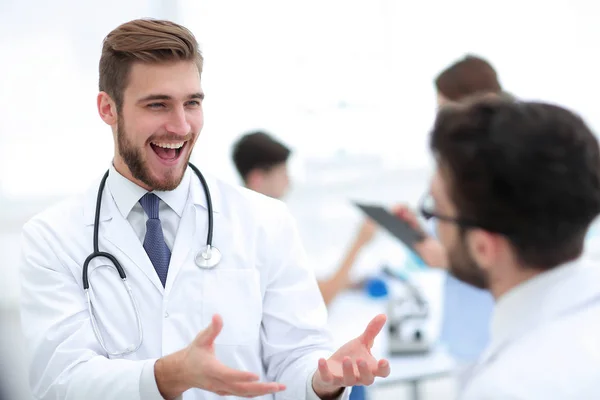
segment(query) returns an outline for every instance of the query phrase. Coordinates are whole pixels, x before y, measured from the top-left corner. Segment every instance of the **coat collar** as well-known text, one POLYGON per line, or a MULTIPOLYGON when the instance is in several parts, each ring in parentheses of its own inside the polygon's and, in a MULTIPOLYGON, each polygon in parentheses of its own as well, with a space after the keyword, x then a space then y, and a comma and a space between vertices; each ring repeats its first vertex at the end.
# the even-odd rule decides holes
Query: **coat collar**
MULTIPOLYGON (((147 191, 128 180, 118 173, 111 164, 107 171, 109 175, 102 194, 102 200, 100 214, 100 223, 112 219, 112 212, 119 212, 125 220, 135 204, 147 191)), ((207 209, 207 200, 202 185, 192 169, 188 167, 179 187, 174 192, 154 192, 181 216, 186 203, 190 196, 193 203, 207 209), (186 191, 185 196, 175 192, 179 190, 186 191), (186 185, 189 189, 189 197, 187 191, 186 185)), ((85 194, 84 221, 86 226, 93 225, 95 216, 99 186, 103 175, 95 179, 85 194)), ((218 213, 221 208, 221 195, 216 179, 211 175, 203 173, 208 185, 212 202, 213 212, 218 213)))
MULTIPOLYGON (((199 232, 203 230, 198 228, 198 208, 208 208, 202 185, 197 178, 189 181, 187 193, 177 234, 175 239, 166 286, 162 286, 147 254, 126 217, 128 213, 127 209, 132 201, 127 199, 137 197, 139 193, 128 194, 118 201, 115 197, 107 177, 107 182, 101 195, 102 199, 98 228, 101 248, 109 248, 112 244, 112 249, 104 250, 112 253, 123 262, 127 259, 143 272, 161 294, 169 292, 177 276, 178 272, 187 259, 195 243, 200 241, 199 232)), ((93 184, 86 194, 86 200, 84 208, 84 220, 87 227, 94 225, 96 205, 100 181, 103 177, 99 177, 93 184)), ((209 187, 215 215, 220 208, 221 199, 218 185, 214 178, 206 176, 206 180, 209 187)), ((195 173, 188 168, 186 172, 191 178, 195 178, 195 173)), ((132 187, 132 191, 138 191, 132 187)), ((108 172, 110 178, 110 168, 108 172)), ((134 200, 131 207, 135 204, 134 200)))
POLYGON ((507 344, 537 327, 556 319, 584 305, 600 296, 600 271, 597 266, 581 257, 578 261, 571 262, 542 273, 522 283, 499 298, 496 304, 491 325, 491 341, 482 358, 482 362, 491 357, 507 344))

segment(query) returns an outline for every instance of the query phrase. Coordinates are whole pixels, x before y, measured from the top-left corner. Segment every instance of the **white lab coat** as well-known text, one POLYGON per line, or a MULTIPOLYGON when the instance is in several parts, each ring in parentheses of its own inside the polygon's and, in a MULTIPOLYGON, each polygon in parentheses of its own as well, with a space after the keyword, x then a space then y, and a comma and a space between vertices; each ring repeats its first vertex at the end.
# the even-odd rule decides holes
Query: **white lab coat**
POLYGON ((495 308, 492 323, 492 341, 471 372, 464 390, 460 396, 459 400, 585 400, 600 399, 600 270, 597 263, 582 259, 542 274, 516 287, 500 298, 495 308))
MULTIPOLYGON (((113 254, 123 265, 139 307, 143 329, 143 344, 136 353, 116 359, 108 359, 93 333, 82 283, 82 265, 92 250, 94 212, 99 180, 83 195, 66 200, 36 216, 25 225, 23 233, 22 284, 22 323, 30 358, 30 383, 36 399, 81 399, 92 400, 129 399, 160 399, 153 376, 154 360, 186 347, 210 322, 213 314, 220 313, 225 325, 216 340, 215 352, 219 360, 230 367, 255 372, 265 381, 276 381, 287 385, 287 391, 261 399, 292 400, 311 399, 310 378, 317 367, 318 358, 332 354, 331 339, 326 329, 326 310, 311 269, 307 265, 295 224, 283 203, 208 177, 214 210, 214 229, 213 244, 221 250, 223 257, 217 268, 209 270, 197 268, 193 258, 206 242, 207 216, 204 193, 198 179, 192 174, 191 188, 175 241, 166 284, 164 288, 132 227, 117 210, 108 188, 104 188, 99 238, 100 250, 113 254)), ((98 258, 90 264, 89 273, 92 298, 101 332, 109 350, 123 349, 138 339, 135 316, 128 296, 116 272, 104 258, 98 258)), ((217 399, 215 394, 192 388, 183 395, 184 400, 217 399)))

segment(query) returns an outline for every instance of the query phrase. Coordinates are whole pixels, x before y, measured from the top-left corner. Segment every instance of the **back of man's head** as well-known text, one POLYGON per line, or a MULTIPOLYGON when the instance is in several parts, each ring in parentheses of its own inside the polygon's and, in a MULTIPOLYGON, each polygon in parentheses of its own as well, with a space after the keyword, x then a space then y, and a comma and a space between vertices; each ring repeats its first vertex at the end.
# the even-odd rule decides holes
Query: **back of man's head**
POLYGON ((502 93, 502 87, 499 81, 496 71, 488 61, 480 57, 473 55, 467 55, 449 66, 438 75, 435 80, 435 85, 439 95, 448 100, 454 102, 460 101, 467 97, 484 93, 502 93))
POLYGON ((245 185, 251 189, 266 195, 277 198, 282 198, 288 190, 289 185, 289 181, 287 173, 287 162, 291 153, 290 149, 267 133, 262 131, 254 131, 245 134, 234 144, 232 158, 238 172, 245 185))
POLYGON ((440 110, 432 132, 430 145, 438 160, 438 165, 447 183, 447 192, 456 209, 458 218, 469 225, 504 235, 511 245, 519 262, 526 266, 542 270, 552 268, 576 258, 581 254, 585 235, 590 224, 600 212, 600 160, 598 140, 579 116, 559 106, 534 102, 522 102, 498 98, 481 100, 440 110))
POLYGON ((286 163, 291 153, 290 149, 267 133, 262 131, 253 131, 243 135, 234 145, 232 157, 237 170, 241 178, 245 181, 248 175, 251 171, 256 169, 267 170, 282 163, 286 163))

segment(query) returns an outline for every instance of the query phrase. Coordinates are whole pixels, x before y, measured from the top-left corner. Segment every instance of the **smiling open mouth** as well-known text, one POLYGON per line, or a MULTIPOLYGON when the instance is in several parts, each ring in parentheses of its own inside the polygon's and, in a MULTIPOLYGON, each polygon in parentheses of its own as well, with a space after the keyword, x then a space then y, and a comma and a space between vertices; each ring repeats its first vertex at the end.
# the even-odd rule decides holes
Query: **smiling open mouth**
POLYGON ((187 142, 167 143, 155 142, 151 142, 150 145, 159 158, 163 160, 168 161, 176 160, 179 156, 183 148, 187 142))

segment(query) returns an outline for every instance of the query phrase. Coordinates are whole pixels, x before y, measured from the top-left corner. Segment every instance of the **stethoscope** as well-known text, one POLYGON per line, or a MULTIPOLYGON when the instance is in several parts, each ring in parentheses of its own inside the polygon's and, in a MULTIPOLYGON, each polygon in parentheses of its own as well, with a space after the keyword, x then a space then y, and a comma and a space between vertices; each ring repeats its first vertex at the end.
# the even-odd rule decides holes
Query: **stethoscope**
MULTIPOLYGON (((83 287, 87 300, 92 326, 97 339, 104 350, 109 356, 120 357, 137 351, 140 347, 143 341, 143 332, 139 310, 126 276, 125 272, 118 260, 110 253, 99 251, 98 236, 102 194, 109 174, 108 170, 104 175, 99 186, 96 204, 93 235, 93 253, 88 256, 83 265, 83 287), (122 351, 112 352, 108 350, 98 327, 94 313, 89 291, 88 265, 95 257, 105 257, 111 261, 118 273, 129 296, 135 312, 139 339, 137 344, 132 344, 122 351)), ((218 265, 221 259, 221 253, 216 247, 212 245, 213 227, 213 211, 210 193, 208 185, 204 177, 194 164, 188 163, 189 167, 193 170, 202 184, 207 203, 208 215, 208 231, 206 243, 200 250, 195 257, 195 261, 198 267, 206 269, 210 269, 218 265)))

